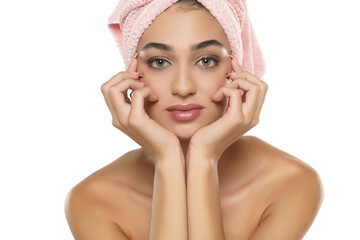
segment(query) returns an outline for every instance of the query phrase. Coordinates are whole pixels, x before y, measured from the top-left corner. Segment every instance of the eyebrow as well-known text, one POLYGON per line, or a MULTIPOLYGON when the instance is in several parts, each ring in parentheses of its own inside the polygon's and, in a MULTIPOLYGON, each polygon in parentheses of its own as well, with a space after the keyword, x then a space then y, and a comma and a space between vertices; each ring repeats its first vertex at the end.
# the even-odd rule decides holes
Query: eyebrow
MULTIPOLYGON (((209 46, 217 46, 226 49, 224 45, 218 41, 216 40, 207 40, 193 45, 191 46, 191 50, 194 51, 199 50, 205 48, 209 46)), ((152 48, 158 49, 160 50, 173 52, 174 51, 172 47, 168 45, 161 43, 153 42, 149 42, 151 43, 148 43, 144 46, 141 48, 140 52, 152 48)))

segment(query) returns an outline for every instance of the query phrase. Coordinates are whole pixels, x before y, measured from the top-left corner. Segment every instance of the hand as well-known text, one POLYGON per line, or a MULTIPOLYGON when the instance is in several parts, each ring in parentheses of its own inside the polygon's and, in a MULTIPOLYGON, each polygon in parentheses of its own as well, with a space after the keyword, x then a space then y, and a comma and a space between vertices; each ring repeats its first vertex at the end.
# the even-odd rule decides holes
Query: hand
POLYGON ((267 84, 249 72, 244 72, 235 57, 231 62, 233 70, 233 72, 230 77, 233 81, 230 84, 219 89, 217 93, 213 96, 213 100, 215 103, 221 101, 227 96, 229 99, 228 106, 223 116, 211 124, 200 129, 194 134, 190 140, 188 154, 196 152, 196 156, 202 156, 217 164, 220 157, 224 150, 252 128, 258 124, 260 112, 265 99, 265 96, 268 88, 267 84))
POLYGON ((180 149, 182 152, 179 140, 175 134, 160 125, 149 117, 144 108, 144 100, 146 99, 150 102, 156 102, 158 98, 147 85, 137 80, 140 74, 136 72, 137 66, 137 59, 134 57, 126 72, 120 72, 101 86, 101 90, 104 96, 107 105, 111 112, 113 125, 131 138, 145 149, 150 155, 155 164, 173 154, 174 149, 180 149), (134 90, 131 102, 127 94, 128 89, 134 90))

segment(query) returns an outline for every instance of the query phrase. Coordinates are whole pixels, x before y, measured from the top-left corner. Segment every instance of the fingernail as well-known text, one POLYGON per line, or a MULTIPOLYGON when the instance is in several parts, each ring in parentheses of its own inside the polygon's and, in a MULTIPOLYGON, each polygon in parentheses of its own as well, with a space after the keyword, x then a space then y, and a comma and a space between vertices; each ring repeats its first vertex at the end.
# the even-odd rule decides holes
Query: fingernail
POLYGON ((139 75, 139 78, 143 78, 144 76, 144 74, 143 73, 139 73, 138 77, 139 75))
POLYGON ((233 59, 234 58, 232 54, 230 54, 230 57, 233 59))
POLYGON ((231 75, 231 73, 229 73, 224 77, 229 78, 231 75))
POLYGON ((213 100, 213 97, 211 97, 211 101, 209 102, 213 102, 214 98, 213 100))
POLYGON ((134 58, 137 58, 138 54, 137 51, 134 56, 134 58))

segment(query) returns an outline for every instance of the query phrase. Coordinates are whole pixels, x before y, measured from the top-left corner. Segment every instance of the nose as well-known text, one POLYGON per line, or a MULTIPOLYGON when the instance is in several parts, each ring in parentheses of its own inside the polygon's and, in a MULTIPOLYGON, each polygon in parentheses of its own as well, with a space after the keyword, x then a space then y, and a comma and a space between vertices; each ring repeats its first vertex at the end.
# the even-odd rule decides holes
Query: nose
POLYGON ((186 97, 186 96, 195 94, 196 90, 196 83, 194 77, 189 69, 185 67, 181 67, 174 75, 173 80, 171 84, 171 90, 173 95, 178 95, 182 97, 186 97))

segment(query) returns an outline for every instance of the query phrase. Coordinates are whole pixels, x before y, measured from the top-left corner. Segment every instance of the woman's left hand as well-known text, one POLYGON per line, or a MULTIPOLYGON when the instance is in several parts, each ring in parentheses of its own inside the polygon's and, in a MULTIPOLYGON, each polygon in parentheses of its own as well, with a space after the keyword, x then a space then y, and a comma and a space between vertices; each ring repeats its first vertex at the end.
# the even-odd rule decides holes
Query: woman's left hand
POLYGON ((217 164, 220 157, 223 152, 226 149, 248 131, 258 124, 260 112, 265 99, 265 96, 268 88, 267 84, 252 74, 243 70, 235 58, 231 61, 233 72, 230 77, 233 81, 229 84, 219 89, 212 98, 214 103, 222 101, 225 97, 229 98, 228 106, 223 116, 213 123, 198 130, 191 138, 188 150, 188 154, 194 154, 198 157, 212 161, 217 164))

